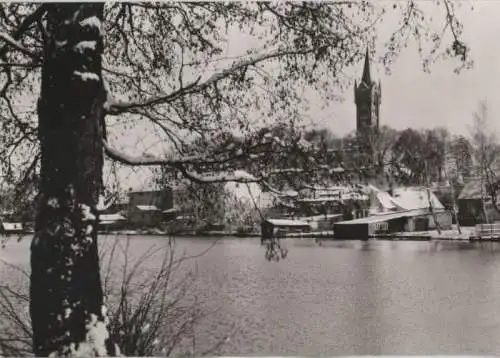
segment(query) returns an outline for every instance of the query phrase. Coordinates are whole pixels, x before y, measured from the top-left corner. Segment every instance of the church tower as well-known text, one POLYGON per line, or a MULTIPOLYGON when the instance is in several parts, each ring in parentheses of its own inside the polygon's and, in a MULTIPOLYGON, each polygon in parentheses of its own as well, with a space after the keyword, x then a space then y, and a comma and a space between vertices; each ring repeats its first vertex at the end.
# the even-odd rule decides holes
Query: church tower
POLYGON ((381 90, 380 81, 378 84, 371 79, 370 70, 370 62, 368 49, 367 47, 365 56, 364 65, 361 81, 359 85, 355 82, 354 94, 355 96, 355 103, 357 108, 356 123, 356 129, 358 134, 362 134, 367 128, 372 128, 378 131, 379 125, 379 109, 381 101, 381 90))

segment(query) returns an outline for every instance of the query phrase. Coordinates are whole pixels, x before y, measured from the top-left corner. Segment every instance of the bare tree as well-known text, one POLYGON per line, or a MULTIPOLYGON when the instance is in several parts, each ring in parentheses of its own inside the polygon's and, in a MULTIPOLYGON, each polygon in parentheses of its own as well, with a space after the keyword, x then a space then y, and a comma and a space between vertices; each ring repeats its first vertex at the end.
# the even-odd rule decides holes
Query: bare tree
POLYGON ((499 181, 496 174, 496 165, 500 152, 496 136, 491 130, 489 121, 488 106, 486 100, 479 103, 478 109, 474 114, 474 123, 471 132, 471 138, 476 168, 475 172, 479 179, 482 212, 485 220, 488 224, 489 218, 487 207, 487 202, 491 202, 493 208, 500 212, 498 205, 498 197, 499 181))
MULTIPOLYGON (((444 169, 444 175, 451 189, 452 212, 455 219, 456 224, 458 232, 460 235, 462 233, 458 216, 458 209, 455 190, 455 182, 451 180, 450 181, 450 176, 449 176, 446 163, 445 162, 444 169)), ((459 159, 459 158, 455 157, 454 159, 456 164, 457 164, 457 179, 459 175, 458 165, 459 159)), ((446 146, 445 151, 445 153, 449 153, 449 147, 448 142, 445 142, 446 146)))
MULTIPOLYGON (((109 331, 112 338, 121 348, 121 354, 128 356, 170 356, 184 354, 192 356, 216 354, 225 342, 235 331, 234 327, 214 339, 212 345, 201 347, 196 344, 196 330, 204 320, 212 316, 217 308, 209 307, 193 293, 199 281, 194 260, 204 255, 212 246, 193 256, 180 253, 175 248, 175 241, 169 238, 167 245, 151 246, 136 256, 130 246, 130 238, 124 239, 108 237, 108 241, 101 246, 100 260, 102 267, 104 293, 109 311, 107 315, 109 331), (159 265, 150 265, 156 261, 159 265)), ((33 331, 26 308, 29 303, 29 275, 23 267, 1 262, 2 271, 8 272, 9 282, 0 286, 0 316, 1 320, 0 349, 1 355, 14 356, 33 356, 33 331)))

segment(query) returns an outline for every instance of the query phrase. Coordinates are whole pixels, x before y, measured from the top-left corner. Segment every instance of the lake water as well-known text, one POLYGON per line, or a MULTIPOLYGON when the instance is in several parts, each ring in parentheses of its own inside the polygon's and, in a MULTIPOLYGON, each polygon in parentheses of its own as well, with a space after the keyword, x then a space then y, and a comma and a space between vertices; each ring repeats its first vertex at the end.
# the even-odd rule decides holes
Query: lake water
MULTIPOLYGON (((176 240, 176 251, 195 255, 202 252, 215 243, 207 253, 189 262, 184 270, 197 266, 197 281, 194 292, 208 307, 221 308, 202 323, 198 330, 198 344, 207 346, 209 341, 222 336, 234 324, 238 330, 219 353, 229 355, 316 355, 409 354, 489 354, 500 355, 500 245, 496 243, 374 241, 365 242, 351 241, 328 242, 320 247, 311 241, 291 240, 284 241, 290 253, 286 259, 278 262, 267 262, 259 239, 234 239, 182 238, 176 240)), ((29 240, 9 242, 2 252, 3 259, 12 263, 27 264, 29 240)), ((137 255, 153 245, 166 245, 168 239, 157 237, 133 237, 130 244, 131 251, 137 255)), ((147 264, 153 267, 158 263, 152 260, 147 264)), ((100 240, 112 240, 108 237, 100 240)))

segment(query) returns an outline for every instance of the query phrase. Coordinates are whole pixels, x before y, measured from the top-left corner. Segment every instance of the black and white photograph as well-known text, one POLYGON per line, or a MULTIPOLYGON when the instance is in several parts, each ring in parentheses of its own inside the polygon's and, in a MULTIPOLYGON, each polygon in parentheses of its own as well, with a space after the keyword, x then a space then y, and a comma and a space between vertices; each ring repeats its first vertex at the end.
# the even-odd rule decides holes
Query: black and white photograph
POLYGON ((312 1, 0 2, 0 357, 162 357, 500 356, 500 0, 334 0, 312 1))

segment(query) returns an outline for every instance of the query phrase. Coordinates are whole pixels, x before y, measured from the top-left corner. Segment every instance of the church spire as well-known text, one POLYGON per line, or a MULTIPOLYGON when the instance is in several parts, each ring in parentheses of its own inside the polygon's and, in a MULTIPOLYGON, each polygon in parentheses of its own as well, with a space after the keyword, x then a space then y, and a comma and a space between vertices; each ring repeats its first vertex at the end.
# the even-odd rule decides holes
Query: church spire
POLYGON ((361 133, 367 128, 373 128, 378 129, 379 125, 379 110, 381 99, 381 94, 380 81, 377 83, 372 80, 370 70, 370 54, 368 46, 366 49, 364 65, 361 79, 361 83, 355 83, 355 103, 357 108, 356 121, 356 129, 361 133))
POLYGON ((362 77, 362 82, 363 82, 369 85, 370 84, 371 84, 370 68, 369 53, 368 46, 366 49, 366 50, 364 66, 362 77))

